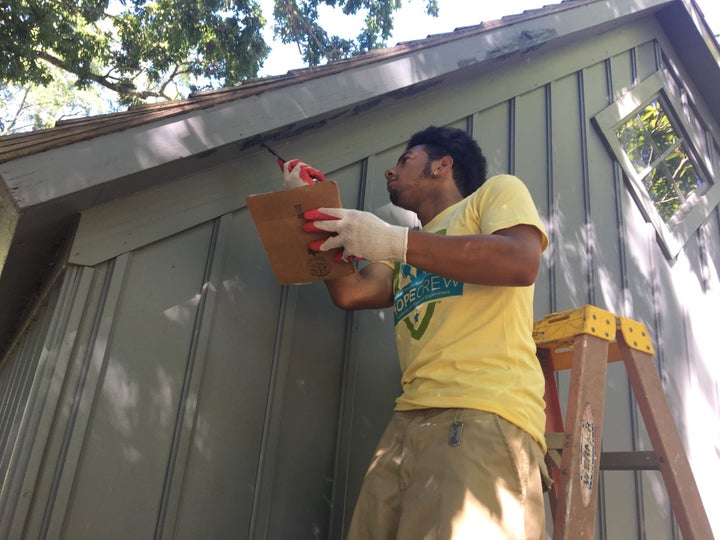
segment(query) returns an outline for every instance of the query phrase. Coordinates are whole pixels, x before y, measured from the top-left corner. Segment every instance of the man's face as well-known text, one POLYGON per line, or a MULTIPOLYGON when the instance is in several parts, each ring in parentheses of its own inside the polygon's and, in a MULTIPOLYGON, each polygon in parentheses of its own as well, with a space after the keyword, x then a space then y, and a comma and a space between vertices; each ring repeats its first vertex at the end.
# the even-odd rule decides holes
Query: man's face
POLYGON ((406 150, 400 157, 395 166, 385 171, 388 192, 392 203, 403 208, 414 211, 417 207, 417 203, 421 200, 424 183, 432 179, 431 170, 431 161, 422 144, 406 150))

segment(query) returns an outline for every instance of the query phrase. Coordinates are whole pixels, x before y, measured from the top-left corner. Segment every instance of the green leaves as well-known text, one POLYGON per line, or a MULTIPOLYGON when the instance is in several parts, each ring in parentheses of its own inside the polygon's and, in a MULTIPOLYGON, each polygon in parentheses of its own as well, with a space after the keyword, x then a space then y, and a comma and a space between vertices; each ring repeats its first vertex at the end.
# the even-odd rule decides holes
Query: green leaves
MULTIPOLYGON (((275 20, 274 33, 284 43, 297 43, 305 62, 312 66, 328 61, 342 59, 367 52, 380 47, 386 46, 388 38, 392 35, 394 14, 402 5, 401 0, 275 0, 274 16, 275 20), (318 6, 323 5, 338 8, 346 15, 364 14, 364 27, 354 40, 330 34, 318 24, 318 6)), ((432 16, 438 16, 438 7, 437 0, 426 0, 426 12, 432 16)))
POLYGON ((655 207, 666 223, 671 219, 693 192, 702 186, 703 182, 694 167, 686 148, 686 142, 679 131, 676 131, 662 104, 658 97, 620 126, 616 132, 617 137, 639 176, 655 207))
POLYGON ((118 93, 121 102, 130 103, 152 97, 170 99, 164 90, 172 80, 184 75, 193 77, 207 86, 234 84, 245 78, 255 76, 262 60, 269 50, 260 33, 266 22, 256 2, 239 0, 174 0, 114 2, 110 12, 107 0, 4 0, 0 5, 0 80, 18 85, 33 83, 44 85, 51 81, 49 64, 76 75, 79 88, 95 82, 118 93))

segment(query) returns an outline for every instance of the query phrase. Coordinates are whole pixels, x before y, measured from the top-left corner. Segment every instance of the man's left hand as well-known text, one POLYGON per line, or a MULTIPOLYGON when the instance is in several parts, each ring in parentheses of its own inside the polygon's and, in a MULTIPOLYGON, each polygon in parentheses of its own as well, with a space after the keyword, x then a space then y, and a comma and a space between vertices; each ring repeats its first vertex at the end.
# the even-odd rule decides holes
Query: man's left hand
POLYGON ((328 251, 340 247, 344 248, 343 259, 354 257, 373 261, 386 260, 405 262, 407 249, 408 228, 388 224, 370 212, 339 208, 320 208, 305 212, 304 217, 306 221, 302 228, 307 232, 319 232, 326 231, 334 234, 325 239, 321 239, 311 243, 309 247, 315 251, 328 251))

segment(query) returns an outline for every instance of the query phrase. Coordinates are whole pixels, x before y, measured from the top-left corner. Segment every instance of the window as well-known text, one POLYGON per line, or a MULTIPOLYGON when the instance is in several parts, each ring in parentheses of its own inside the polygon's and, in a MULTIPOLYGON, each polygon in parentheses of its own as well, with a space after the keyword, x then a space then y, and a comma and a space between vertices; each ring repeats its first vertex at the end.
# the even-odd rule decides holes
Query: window
POLYGON ((680 135, 675 122, 671 121, 666 111, 668 108, 658 96, 624 123, 615 132, 623 150, 632 163, 637 174, 660 216, 667 223, 686 202, 689 196, 697 191, 701 191, 706 184, 697 173, 687 148, 686 139, 680 135))
POLYGON ((655 226, 664 252, 668 258, 674 258, 688 239, 702 223, 720 200, 720 184, 716 185, 713 179, 717 174, 718 165, 715 150, 717 146, 675 81, 662 72, 658 72, 628 92, 609 107, 599 113, 593 120, 608 146, 623 168, 634 198, 638 203, 645 218, 655 226))

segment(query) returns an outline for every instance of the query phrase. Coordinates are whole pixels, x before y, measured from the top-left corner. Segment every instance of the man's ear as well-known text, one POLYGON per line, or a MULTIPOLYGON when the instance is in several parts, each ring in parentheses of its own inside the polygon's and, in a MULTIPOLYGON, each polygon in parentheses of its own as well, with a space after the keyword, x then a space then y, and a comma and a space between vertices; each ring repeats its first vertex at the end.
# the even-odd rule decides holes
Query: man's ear
POLYGON ((445 155, 437 161, 437 165, 433 169, 433 176, 436 177, 440 176, 441 173, 447 172, 451 170, 454 162, 453 158, 449 155, 445 155))

